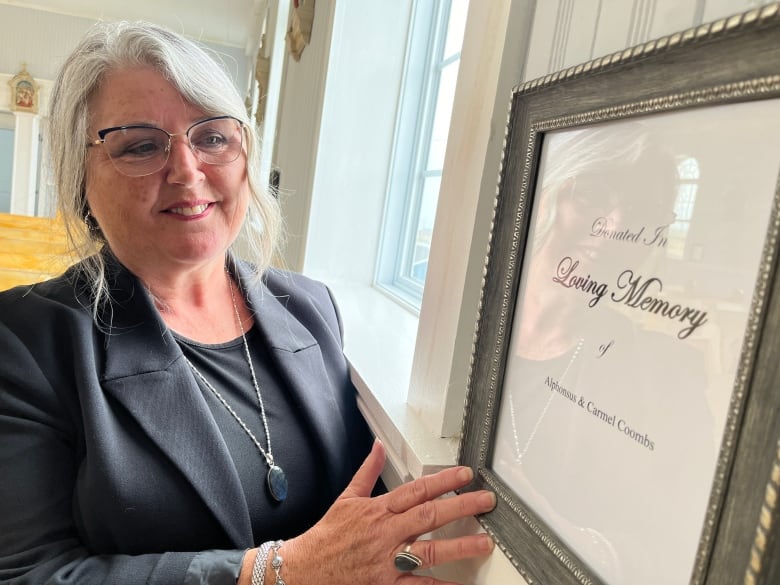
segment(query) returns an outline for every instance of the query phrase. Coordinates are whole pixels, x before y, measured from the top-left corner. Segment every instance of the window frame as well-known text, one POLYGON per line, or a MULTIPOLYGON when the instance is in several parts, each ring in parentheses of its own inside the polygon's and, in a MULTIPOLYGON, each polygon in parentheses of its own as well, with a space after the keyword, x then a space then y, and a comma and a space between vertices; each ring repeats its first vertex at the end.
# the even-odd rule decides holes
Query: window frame
POLYGON ((461 50, 449 55, 445 54, 452 0, 414 0, 397 117, 381 233, 374 280, 375 285, 414 313, 419 314, 425 281, 412 277, 416 254, 418 225, 427 180, 435 178, 441 179, 442 169, 427 169, 441 78, 446 67, 460 60, 461 50))
POLYGON ((10 133, 11 155, 9 162, 10 169, 9 178, 7 199, 0 200, 1 205, 0 212, 6 213, 10 213, 11 209, 13 189, 14 159, 15 160, 14 154, 15 132, 16 134, 15 123, 15 118, 12 112, 4 110, 0 110, 0 130, 5 131, 10 133))

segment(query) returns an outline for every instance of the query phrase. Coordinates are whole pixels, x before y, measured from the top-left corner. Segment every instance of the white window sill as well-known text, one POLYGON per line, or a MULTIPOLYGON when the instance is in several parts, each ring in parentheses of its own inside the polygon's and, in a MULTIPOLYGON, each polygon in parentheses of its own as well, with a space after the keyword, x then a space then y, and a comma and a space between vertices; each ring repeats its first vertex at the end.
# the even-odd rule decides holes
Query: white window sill
POLYGON ((440 438, 433 430, 437 421, 425 421, 407 403, 407 394, 415 390, 409 386, 417 332, 418 318, 372 286, 313 275, 329 285, 338 303, 345 329, 345 352, 352 368, 352 379, 359 393, 358 405, 376 436, 384 442, 389 462, 382 477, 390 489, 403 482, 454 465, 457 457, 458 438, 440 438))

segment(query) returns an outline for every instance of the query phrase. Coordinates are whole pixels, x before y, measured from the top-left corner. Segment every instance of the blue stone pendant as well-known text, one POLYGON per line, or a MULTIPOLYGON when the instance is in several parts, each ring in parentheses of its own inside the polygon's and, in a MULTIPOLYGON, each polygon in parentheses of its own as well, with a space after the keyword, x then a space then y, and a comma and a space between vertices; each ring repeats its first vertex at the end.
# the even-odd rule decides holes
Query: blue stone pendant
POLYGON ((272 465, 267 474, 267 485, 273 499, 281 503, 287 498, 288 492, 288 483, 285 472, 278 466, 272 465))

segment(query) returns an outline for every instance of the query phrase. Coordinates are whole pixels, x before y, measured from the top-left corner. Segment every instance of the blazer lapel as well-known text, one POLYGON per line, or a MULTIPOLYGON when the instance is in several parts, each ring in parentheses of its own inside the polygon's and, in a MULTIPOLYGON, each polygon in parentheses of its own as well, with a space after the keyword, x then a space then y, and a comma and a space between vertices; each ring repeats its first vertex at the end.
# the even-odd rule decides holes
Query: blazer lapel
POLYGON ((238 548, 252 544, 252 532, 249 514, 238 475, 222 436, 210 414, 209 409, 180 349, 154 307, 148 295, 138 281, 126 271, 120 269, 118 277, 122 282, 117 288, 124 297, 112 304, 113 314, 103 323, 111 323, 111 331, 106 337, 106 363, 101 382, 106 392, 122 404, 159 448, 187 478, 238 548))

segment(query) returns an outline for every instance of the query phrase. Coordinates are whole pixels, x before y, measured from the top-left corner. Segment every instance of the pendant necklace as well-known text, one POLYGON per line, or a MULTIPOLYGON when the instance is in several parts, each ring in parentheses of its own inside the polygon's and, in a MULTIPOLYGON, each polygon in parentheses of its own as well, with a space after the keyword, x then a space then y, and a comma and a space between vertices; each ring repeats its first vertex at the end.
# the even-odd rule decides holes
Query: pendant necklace
MULTIPOLYGON (((555 394, 551 389, 550 394, 524 445, 521 450, 516 420, 514 401, 512 393, 509 394, 509 402, 511 423, 517 462, 521 464, 524 457, 530 447, 533 440, 550 406, 555 394)), ((583 346, 584 339, 580 338, 574 351, 573 354, 560 377, 559 382, 561 384, 576 360, 583 346)))
POLYGON ((265 409, 259 385, 256 377, 248 344, 236 301, 232 280, 228 273, 228 281, 234 310, 241 334, 246 358, 249 368, 253 385, 261 413, 261 417, 266 437, 267 449, 264 449, 251 430, 219 392, 203 375, 185 355, 184 359, 197 377, 214 395, 238 423, 250 438, 263 457, 269 467, 266 477, 266 483, 271 496, 277 502, 281 503, 286 499, 288 492, 288 481, 285 473, 281 467, 276 464, 272 453, 271 438, 265 409))

